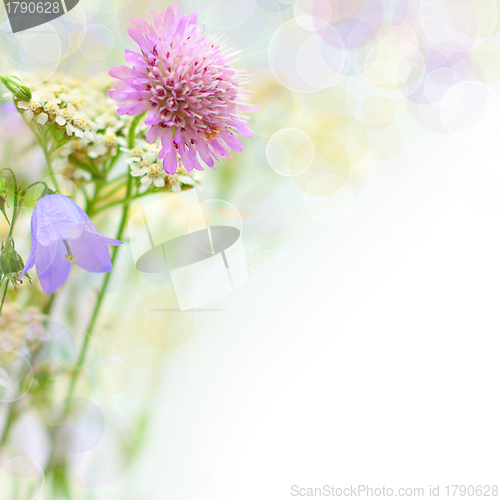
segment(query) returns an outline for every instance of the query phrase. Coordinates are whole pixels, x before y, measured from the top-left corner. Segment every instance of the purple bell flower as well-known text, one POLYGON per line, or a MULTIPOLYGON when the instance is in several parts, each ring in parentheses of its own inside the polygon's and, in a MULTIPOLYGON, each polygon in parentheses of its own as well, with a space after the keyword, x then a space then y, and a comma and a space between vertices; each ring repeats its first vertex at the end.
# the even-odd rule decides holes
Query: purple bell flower
POLYGON ((25 266, 21 273, 21 277, 35 265, 41 285, 46 294, 50 295, 67 281, 73 263, 88 271, 98 273, 110 272, 112 268, 108 245, 117 246, 123 244, 120 241, 106 237, 97 230, 87 214, 74 202, 70 198, 57 193, 44 195, 37 203, 32 214, 31 227, 31 251, 25 266))

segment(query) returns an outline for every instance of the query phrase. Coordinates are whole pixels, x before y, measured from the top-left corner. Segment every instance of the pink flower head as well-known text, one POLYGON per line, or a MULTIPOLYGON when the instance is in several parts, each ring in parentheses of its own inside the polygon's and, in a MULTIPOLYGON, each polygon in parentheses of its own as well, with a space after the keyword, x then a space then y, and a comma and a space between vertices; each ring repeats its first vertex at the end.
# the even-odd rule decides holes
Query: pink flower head
POLYGON ((140 47, 141 53, 125 50, 126 60, 131 66, 115 66, 109 74, 117 79, 113 85, 116 90, 109 90, 110 97, 121 105, 118 110, 118 114, 136 116, 147 111, 146 125, 150 127, 145 135, 149 144, 160 138, 162 147, 159 155, 163 160, 163 167, 168 174, 174 174, 180 162, 188 171, 193 169, 204 170, 199 161, 200 157, 209 167, 214 168, 214 159, 231 158, 230 151, 241 152, 243 144, 234 133, 251 138, 251 130, 247 124, 248 118, 239 112, 255 111, 254 107, 244 103, 250 92, 242 89, 246 72, 232 67, 229 60, 229 50, 225 50, 204 34, 204 25, 196 26, 197 17, 195 13, 181 16, 176 5, 161 13, 151 12, 152 24, 141 18, 133 18, 128 32, 140 47))

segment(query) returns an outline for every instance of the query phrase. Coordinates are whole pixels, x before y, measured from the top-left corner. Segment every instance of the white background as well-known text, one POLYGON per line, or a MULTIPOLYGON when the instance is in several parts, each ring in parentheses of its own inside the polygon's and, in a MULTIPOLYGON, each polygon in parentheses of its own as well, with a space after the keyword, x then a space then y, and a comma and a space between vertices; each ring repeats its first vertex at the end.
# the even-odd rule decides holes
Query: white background
POLYGON ((350 217, 332 227, 315 223, 306 228, 290 228, 281 247, 264 255, 262 247, 248 244, 251 278, 241 291, 212 305, 225 311, 198 314, 196 331, 185 344, 168 355, 162 387, 154 402, 154 421, 135 484, 139 498, 195 500, 291 499, 291 486, 313 487, 367 484, 373 487, 425 487, 452 484, 499 484, 500 411, 498 389, 500 247, 499 228, 500 217, 499 130, 479 141, 469 142, 424 130, 408 115, 401 152, 387 162, 371 162, 368 184, 357 197, 350 217), (318 263, 314 261, 321 251, 338 252, 318 263), (264 279, 262 264, 276 279, 264 279), (288 261, 280 262, 288 250, 288 261))

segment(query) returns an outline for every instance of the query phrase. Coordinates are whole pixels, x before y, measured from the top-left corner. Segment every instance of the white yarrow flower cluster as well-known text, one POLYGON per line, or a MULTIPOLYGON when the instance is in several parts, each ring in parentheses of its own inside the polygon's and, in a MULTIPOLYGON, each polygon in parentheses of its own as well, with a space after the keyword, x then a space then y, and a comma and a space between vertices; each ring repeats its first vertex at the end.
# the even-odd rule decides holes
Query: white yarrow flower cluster
POLYGON ((107 76, 89 79, 84 82, 78 79, 66 76, 58 78, 63 79, 66 85, 74 89, 75 93, 85 95, 85 107, 87 115, 94 125, 95 133, 92 138, 86 137, 71 141, 58 149, 54 162, 55 171, 73 178, 88 178, 90 174, 73 165, 70 157, 76 158, 85 163, 89 157, 98 167, 104 162, 119 154, 119 145, 118 138, 126 133, 126 128, 131 121, 129 117, 119 116, 116 112, 116 104, 108 97, 107 92, 111 83, 111 78, 107 76))
POLYGON ((33 85, 27 84, 33 94, 30 102, 18 100, 16 102, 18 109, 23 112, 25 119, 29 122, 34 122, 41 126, 57 126, 65 129, 67 136, 72 136, 93 141, 95 137, 96 126, 86 113, 84 94, 79 88, 72 87, 65 82, 56 80, 49 82, 44 82, 33 85))

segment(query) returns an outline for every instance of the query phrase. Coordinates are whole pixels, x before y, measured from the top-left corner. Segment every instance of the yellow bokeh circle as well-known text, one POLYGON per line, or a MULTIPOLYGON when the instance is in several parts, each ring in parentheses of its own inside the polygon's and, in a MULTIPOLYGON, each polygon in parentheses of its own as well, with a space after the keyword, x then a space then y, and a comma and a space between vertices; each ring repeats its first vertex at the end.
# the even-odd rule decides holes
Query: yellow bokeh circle
MULTIPOLYGON (((147 296, 139 306, 140 310, 147 310, 147 316, 154 324, 159 326, 165 336, 166 348, 168 349, 177 347, 186 341, 193 331, 195 323, 195 315, 192 310, 180 311, 177 298, 176 293, 170 290, 161 290, 152 293, 147 296)), ((139 317, 137 326, 139 329, 143 320, 139 317)))
POLYGON ((329 88, 315 94, 310 105, 310 111, 313 118, 317 125, 321 126, 333 117, 346 116, 350 116, 355 108, 355 104, 354 100, 350 94, 341 88, 329 88))
POLYGON ((395 90, 410 86, 422 75, 425 67, 425 48, 418 34, 408 25, 394 24, 384 24, 376 28, 366 35, 365 41, 358 51, 359 63, 367 80, 377 87, 389 90, 395 90))
POLYGON ((341 166, 349 166, 358 161, 363 157, 366 151, 368 143, 367 133, 365 127, 358 121, 351 116, 337 116, 329 120, 323 124, 314 140, 317 150, 330 164, 341 166))
POLYGON ((109 356, 117 354, 116 339, 120 330, 125 323, 123 315, 113 311, 104 311, 100 313, 94 329, 93 338, 94 347, 97 352, 103 355, 109 356))
POLYGON ((167 337, 162 328, 159 324, 147 318, 137 318, 124 324, 118 333, 116 340, 116 345, 118 354, 126 364, 136 368, 144 368, 152 366, 159 362, 167 348, 167 337))
POLYGON ((450 20, 455 28, 462 33, 472 38, 483 38, 490 37, 500 32, 500 21, 498 0, 447 0, 447 12, 450 20))
POLYGON ((485 83, 494 83, 500 81, 500 43, 496 41, 487 41, 471 50, 469 62, 470 70, 477 79, 485 83))
POLYGON ((252 132, 258 136, 269 137, 281 129, 295 126, 301 115, 303 107, 303 100, 301 94, 291 91, 280 83, 274 76, 271 71, 266 71, 262 70, 257 72, 251 77, 248 89, 254 92, 251 103, 259 107, 259 111, 252 116, 252 132))
POLYGON ((314 161, 315 153, 315 147, 313 142, 305 131, 298 129, 289 128, 278 131, 268 142, 266 154, 268 162, 272 169, 277 173, 283 176, 288 177, 301 174, 308 170, 314 161))

